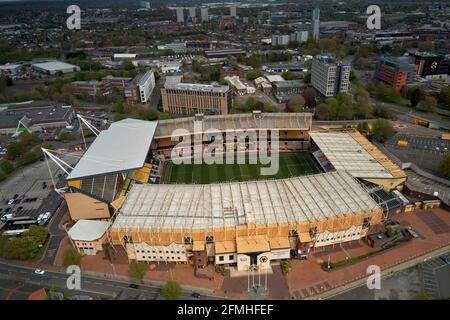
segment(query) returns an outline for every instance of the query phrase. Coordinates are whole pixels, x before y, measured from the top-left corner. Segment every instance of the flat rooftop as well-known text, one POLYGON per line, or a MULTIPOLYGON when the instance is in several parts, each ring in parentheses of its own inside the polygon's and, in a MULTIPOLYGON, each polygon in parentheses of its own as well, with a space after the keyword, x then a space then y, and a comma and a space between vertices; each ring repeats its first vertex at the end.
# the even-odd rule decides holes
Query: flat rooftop
POLYGON ((26 117, 30 126, 35 125, 65 121, 69 120, 70 115, 73 111, 73 107, 59 105, 53 102, 33 101, 21 103, 1 104, 0 107, 0 128, 13 128, 17 127, 19 121, 24 117, 26 117))
MULTIPOLYGON (((200 124, 203 131, 210 129, 216 129, 221 131, 230 130, 272 129, 286 129, 309 130, 312 125, 313 113, 261 113, 259 118, 253 114, 238 114, 226 115, 204 116, 200 124)), ((194 127, 195 117, 188 117, 175 119, 160 120, 155 133, 155 137, 171 137, 175 129, 184 129, 190 132, 194 132, 194 127)))
POLYGON ((353 177, 345 171, 337 171, 328 173, 278 180, 266 180, 250 182, 230 183, 200 185, 152 184, 132 184, 124 204, 111 229, 130 228, 153 228, 194 230, 224 228, 231 228, 252 223, 259 225, 284 224, 337 218, 361 212, 378 211, 379 206, 353 177))
POLYGON ((35 67, 49 71, 55 71, 69 69, 79 69, 79 67, 78 66, 59 61, 47 61, 49 62, 38 63, 31 65, 34 67, 35 67))
POLYGON ((336 170, 345 170, 357 178, 396 178, 405 173, 395 165, 384 155, 369 142, 360 133, 327 133, 311 132, 310 135, 312 139, 320 149, 336 170))
POLYGON ((209 85, 205 84, 189 83, 166 83, 164 87, 167 89, 183 90, 192 91, 210 92, 219 93, 225 93, 230 90, 229 86, 219 85, 209 85))
POLYGON ((148 121, 133 119, 125 119, 114 123, 106 130, 101 131, 99 135, 94 141, 73 169, 66 180, 75 180, 95 176, 138 169, 143 167, 157 126, 157 121, 148 121))

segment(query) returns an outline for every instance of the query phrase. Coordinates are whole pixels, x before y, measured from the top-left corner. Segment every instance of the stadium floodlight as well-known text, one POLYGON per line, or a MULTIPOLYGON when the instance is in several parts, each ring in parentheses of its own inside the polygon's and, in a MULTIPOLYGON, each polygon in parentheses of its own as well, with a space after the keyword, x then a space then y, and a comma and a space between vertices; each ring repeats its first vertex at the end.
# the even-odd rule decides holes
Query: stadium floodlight
POLYGON ((61 169, 67 174, 69 175, 69 171, 65 168, 70 168, 72 171, 73 169, 74 168, 67 163, 53 154, 51 150, 43 148, 41 148, 42 151, 44 155, 46 162, 51 178, 54 188, 54 189, 58 194, 62 195, 62 193, 64 193, 65 188, 62 188, 58 189, 54 177, 50 168, 49 162, 48 159, 49 158, 61 169))

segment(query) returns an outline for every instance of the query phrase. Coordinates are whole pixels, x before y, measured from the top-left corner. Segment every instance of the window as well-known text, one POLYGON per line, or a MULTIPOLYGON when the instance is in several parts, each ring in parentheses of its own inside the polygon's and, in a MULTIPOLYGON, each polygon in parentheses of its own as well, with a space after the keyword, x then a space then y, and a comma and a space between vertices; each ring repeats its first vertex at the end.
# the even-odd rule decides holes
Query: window
POLYGON ((219 261, 224 261, 224 256, 219 256, 219 261))
POLYGON ((184 244, 189 245, 187 244, 192 244, 192 238, 188 236, 186 237, 184 237, 184 244))
POLYGON ((234 260, 234 255, 229 255, 229 260, 234 260))
POLYGON ((290 230, 289 233, 289 237, 297 237, 298 235, 298 234, 297 230, 290 230))
POLYGON ((209 243, 214 243, 214 237, 212 236, 206 236, 205 241, 206 239, 206 243, 211 244, 209 243))

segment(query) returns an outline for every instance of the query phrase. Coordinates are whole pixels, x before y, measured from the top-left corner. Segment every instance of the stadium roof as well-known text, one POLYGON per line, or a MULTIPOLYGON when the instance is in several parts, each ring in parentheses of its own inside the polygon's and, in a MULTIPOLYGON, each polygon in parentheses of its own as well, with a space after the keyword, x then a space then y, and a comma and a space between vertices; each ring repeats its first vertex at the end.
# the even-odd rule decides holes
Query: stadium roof
POLYGON ((310 132, 310 136, 336 170, 346 170, 356 178, 394 178, 394 176, 387 166, 382 165, 383 162, 390 162, 390 165, 393 165, 386 157, 382 158, 376 157, 367 150, 368 147, 375 148, 367 142, 366 147, 362 144, 368 140, 362 140, 361 135, 350 133, 328 133, 310 132))
POLYGON ((67 179, 72 180, 94 176, 137 169, 143 167, 148 152, 157 126, 157 121, 148 121, 133 119, 125 119, 114 123, 106 130, 102 131, 94 141, 69 175, 67 179))
POLYGON ((228 228, 255 223, 259 225, 282 224, 324 220, 373 210, 378 212, 379 206, 353 177, 349 173, 342 171, 278 180, 270 180, 247 182, 198 185, 182 184, 136 184, 132 185, 124 205, 111 228, 162 228, 192 230, 228 228))
MULTIPOLYGON (((257 114, 238 114, 226 115, 204 116, 201 125, 203 131, 216 129, 221 131, 230 130, 274 129, 286 129, 309 130, 312 125, 312 113, 259 113, 257 114)), ((170 137, 175 129, 184 129, 190 132, 194 132, 194 123, 195 117, 187 117, 185 118, 162 120, 158 122, 158 126, 154 137, 170 137)))
POLYGON ((68 232, 68 234, 72 240, 79 241, 94 241, 100 239, 105 233, 110 225, 109 222, 104 221, 90 220, 78 220, 74 225, 68 232))

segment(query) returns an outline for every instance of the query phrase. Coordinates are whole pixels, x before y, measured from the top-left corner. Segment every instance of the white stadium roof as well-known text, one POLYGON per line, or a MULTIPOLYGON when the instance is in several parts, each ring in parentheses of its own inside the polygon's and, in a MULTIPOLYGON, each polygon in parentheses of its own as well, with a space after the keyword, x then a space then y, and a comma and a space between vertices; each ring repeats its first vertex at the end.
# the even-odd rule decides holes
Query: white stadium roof
POLYGON ((133 119, 125 119, 114 123, 106 130, 101 131, 99 135, 94 141, 72 171, 67 179, 72 180, 99 175, 103 175, 113 173, 142 168, 149 150, 157 125, 157 121, 148 121, 133 119))
POLYGON ((336 170, 345 170, 357 178, 393 178, 393 175, 382 165, 357 141, 353 137, 350 133, 328 133, 310 132, 310 136, 336 170))
POLYGON ((52 71, 56 71, 68 69, 79 69, 79 67, 78 66, 59 61, 47 61, 49 62, 37 63, 32 65, 32 66, 45 70, 52 71))
POLYGON ((109 227, 110 223, 105 221, 87 220, 78 220, 75 224, 68 232, 68 234, 72 240, 77 241, 94 241, 100 239, 105 233, 109 227))
POLYGON ((117 228, 166 228, 192 230, 197 229, 206 229, 229 228, 254 222, 258 225, 295 223, 303 221, 315 221, 379 209, 378 205, 355 179, 348 173, 344 171, 336 171, 328 173, 278 180, 267 180, 200 185, 166 184, 133 184, 128 194, 124 204, 112 227, 117 228))

